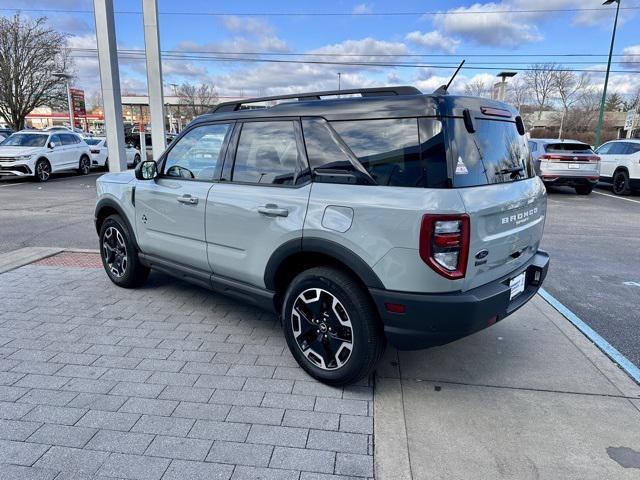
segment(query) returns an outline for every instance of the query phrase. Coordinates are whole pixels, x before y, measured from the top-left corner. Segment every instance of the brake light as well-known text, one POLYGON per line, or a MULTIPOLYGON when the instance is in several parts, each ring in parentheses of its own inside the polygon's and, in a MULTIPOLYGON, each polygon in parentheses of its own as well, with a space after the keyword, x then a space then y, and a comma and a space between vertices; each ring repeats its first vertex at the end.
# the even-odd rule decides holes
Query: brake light
POLYGON ((496 116, 506 118, 511 118, 511 112, 507 110, 498 108, 486 107, 481 107, 481 110, 482 114, 489 116, 496 116))
POLYGON ((468 259, 470 222, 468 215, 428 214, 423 216, 421 227, 419 243, 419 253, 423 261, 436 272, 449 279, 457 279, 464 278, 468 259))
POLYGON ((595 163, 600 161, 600 157, 596 155, 589 155, 573 156, 569 155, 549 154, 545 154, 540 156, 540 160, 547 160, 579 162, 584 162, 595 163))

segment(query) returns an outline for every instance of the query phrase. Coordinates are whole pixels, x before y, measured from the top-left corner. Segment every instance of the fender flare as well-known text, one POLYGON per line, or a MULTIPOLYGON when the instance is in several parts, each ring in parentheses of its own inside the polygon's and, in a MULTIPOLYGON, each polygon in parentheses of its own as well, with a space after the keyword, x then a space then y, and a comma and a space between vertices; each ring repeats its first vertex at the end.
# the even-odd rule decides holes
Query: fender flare
POLYGON ((371 288, 384 289, 385 287, 377 275, 369 265, 358 255, 351 250, 334 241, 315 237, 304 237, 301 239, 290 240, 274 251, 266 265, 264 281, 266 288, 270 290, 275 290, 276 286, 276 274, 280 265, 289 257, 295 254, 305 252, 322 254, 333 258, 341 263, 354 272, 367 287, 371 288))
POLYGON ((100 218, 100 213, 103 209, 108 208, 115 210, 125 223, 127 228, 132 235, 131 239, 134 244, 135 248, 139 251, 141 251, 137 242, 135 235, 135 231, 132 226, 127 216, 122 209, 114 199, 108 198, 101 198, 97 203, 95 208, 94 217, 94 221, 97 233, 99 236, 100 232, 98 222, 99 216, 100 218))

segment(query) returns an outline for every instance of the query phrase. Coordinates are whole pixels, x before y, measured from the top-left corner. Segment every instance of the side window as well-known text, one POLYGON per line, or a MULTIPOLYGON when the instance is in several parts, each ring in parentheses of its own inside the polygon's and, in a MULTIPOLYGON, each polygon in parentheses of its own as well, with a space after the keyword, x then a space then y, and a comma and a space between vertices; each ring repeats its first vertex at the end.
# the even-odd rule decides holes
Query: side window
POLYGON ((609 151, 612 145, 611 143, 607 143, 603 145, 596 149, 595 153, 598 154, 605 155, 603 154, 607 154, 611 153, 609 151))
POLYGON ((640 143, 632 143, 630 142, 627 144, 628 148, 627 153, 631 155, 635 154, 639 152, 640 152, 640 143))
POLYGON ((221 152, 226 136, 230 133, 230 124, 200 125, 187 133, 174 145, 168 153, 164 165, 164 175, 168 177, 175 177, 187 179, 208 180, 213 180, 217 164, 222 161, 221 152))
POLYGON ((60 134, 59 136, 61 140, 62 144, 66 146, 74 144, 74 139, 72 135, 68 134, 60 134))
POLYGON ((608 152, 608 154, 618 155, 622 155, 626 153, 626 148, 624 142, 612 142, 608 152))
POLYGON ((234 162, 232 177, 232 181, 240 182, 268 184, 293 185, 300 170, 300 163, 294 123, 293 121, 270 121, 268 122, 246 122, 242 125, 234 162))
POLYGON ((350 160, 348 150, 340 144, 339 137, 324 119, 320 118, 304 118, 302 124, 305 144, 310 165, 312 169, 329 169, 353 171, 353 166, 350 160))
POLYGON ((55 134, 57 135, 52 135, 49 140, 50 143, 55 143, 56 147, 60 147, 62 145, 62 141, 59 135, 55 134))
POLYGON ((530 151, 532 152, 536 152, 537 150, 537 143, 532 141, 529 141, 528 143, 530 151))
MULTIPOLYGON (((413 187, 425 187, 427 172, 420 157, 418 122, 416 118, 404 119, 365 120, 357 121, 335 121, 330 124, 355 155, 360 163, 367 171, 378 185, 413 187)), ((429 132, 427 137, 433 133, 429 132)))
POLYGON ((414 185, 406 185, 409 186, 423 186, 429 188, 447 188, 451 185, 448 173, 448 166, 442 124, 439 120, 428 118, 419 118, 419 132, 422 169, 422 177, 418 179, 414 185))

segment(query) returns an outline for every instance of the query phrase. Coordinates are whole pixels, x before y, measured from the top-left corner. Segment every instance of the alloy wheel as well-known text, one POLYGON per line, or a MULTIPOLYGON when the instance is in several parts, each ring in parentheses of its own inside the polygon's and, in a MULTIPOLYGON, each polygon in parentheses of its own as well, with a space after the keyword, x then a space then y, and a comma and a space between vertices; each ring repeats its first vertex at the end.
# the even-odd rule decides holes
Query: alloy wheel
POLYGON ((298 347, 311 363, 324 370, 335 370, 346 364, 352 354, 354 343, 352 323, 344 306, 335 296, 326 290, 319 288, 312 288, 304 291, 294 301, 291 314, 291 319, 293 334, 298 347))
POLYGON ((36 171, 39 180, 44 182, 48 180, 50 176, 51 173, 50 166, 46 161, 42 161, 37 164, 36 171))
POLYGON ((102 246, 104 260, 110 273, 116 278, 120 278, 124 276, 126 272, 128 264, 127 254, 127 250, 123 235, 117 228, 110 226, 104 231, 102 246))
POLYGON ((90 171, 90 160, 85 157, 83 157, 80 162, 80 170, 83 175, 87 175, 90 171))
POLYGON ((627 181, 626 176, 624 173, 620 172, 618 173, 617 173, 614 179, 613 186, 614 193, 619 194, 625 191, 626 189, 626 185, 627 181))

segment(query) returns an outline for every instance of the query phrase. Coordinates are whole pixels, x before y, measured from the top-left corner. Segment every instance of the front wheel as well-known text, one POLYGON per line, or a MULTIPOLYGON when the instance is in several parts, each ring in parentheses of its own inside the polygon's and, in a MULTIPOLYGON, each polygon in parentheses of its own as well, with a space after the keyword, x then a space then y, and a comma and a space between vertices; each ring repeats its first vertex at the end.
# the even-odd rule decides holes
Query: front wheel
POLYGON ((361 285, 351 276, 335 268, 317 267, 301 273, 292 281, 287 290, 283 304, 282 312, 285 337, 291 353, 302 368, 313 377, 325 383, 338 386, 351 384, 367 376, 372 372, 384 349, 384 337, 375 307, 361 285))
POLYGON ((35 176, 36 180, 40 182, 44 182, 48 181, 51 175, 51 166, 48 160, 44 159, 37 160, 35 167, 35 176))
POLYGON ((79 162, 79 166, 78 171, 81 175, 88 175, 90 172, 91 167, 91 163, 89 158, 85 156, 82 156, 79 162))
POLYGON ((590 195, 593 189, 593 186, 589 185, 580 185, 575 187, 576 193, 579 195, 590 195))
POLYGON ((119 215, 114 214, 106 218, 100 229, 100 249, 102 262, 105 270, 111 281, 120 287, 131 288, 139 286, 146 280, 150 270, 141 264, 130 232, 125 223, 119 215))
POLYGON ((138 165, 140 163, 141 159, 140 155, 138 154, 137 153, 134 157, 134 161, 133 163, 134 167, 138 165))
POLYGON ((630 195, 630 186, 629 177, 626 171, 622 170, 618 170, 614 175, 613 180, 613 190, 614 194, 619 195, 630 195))

